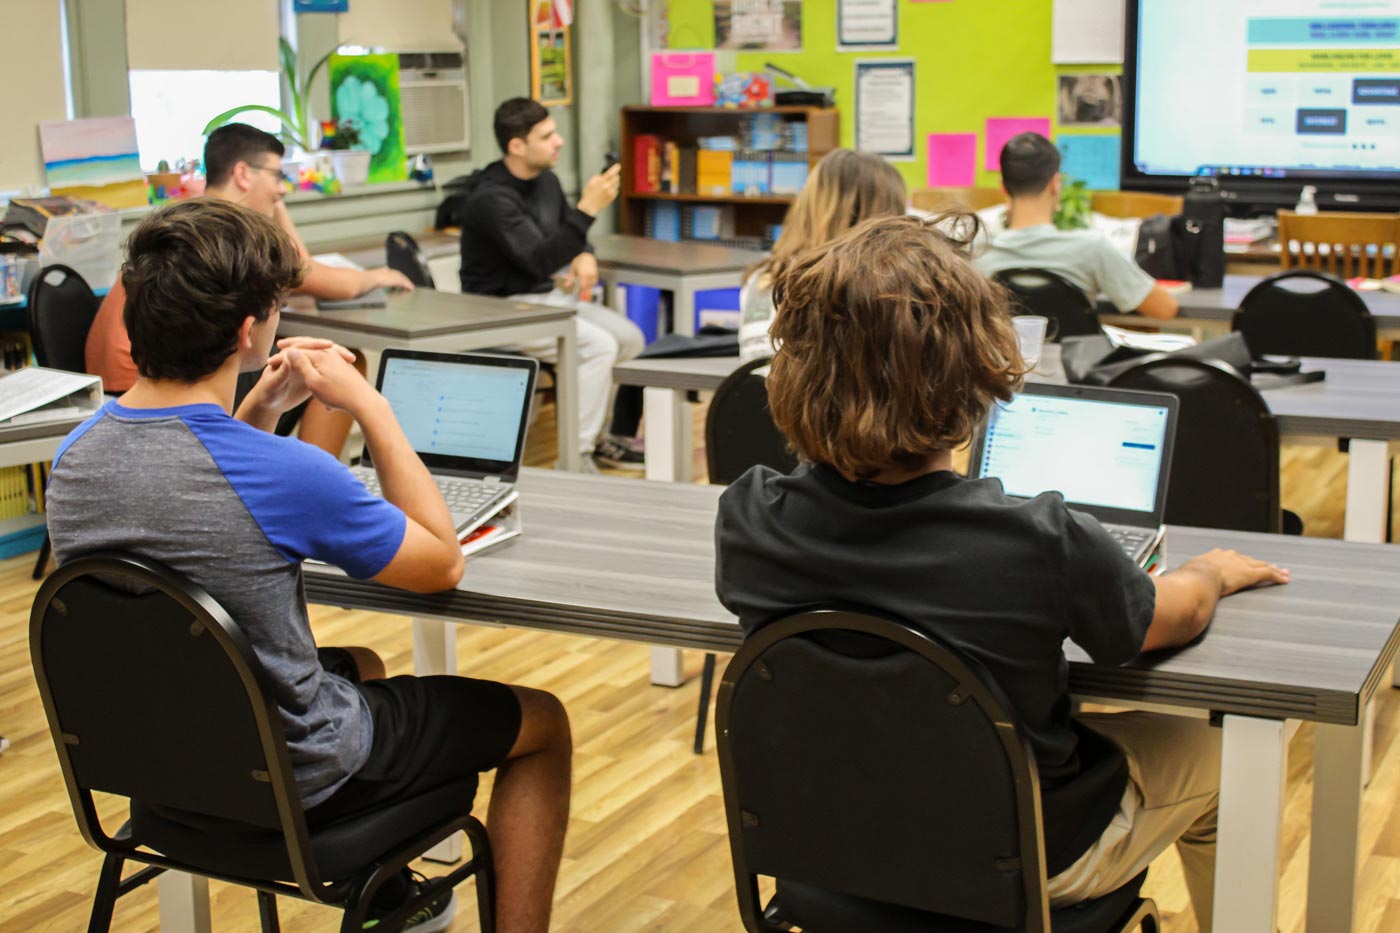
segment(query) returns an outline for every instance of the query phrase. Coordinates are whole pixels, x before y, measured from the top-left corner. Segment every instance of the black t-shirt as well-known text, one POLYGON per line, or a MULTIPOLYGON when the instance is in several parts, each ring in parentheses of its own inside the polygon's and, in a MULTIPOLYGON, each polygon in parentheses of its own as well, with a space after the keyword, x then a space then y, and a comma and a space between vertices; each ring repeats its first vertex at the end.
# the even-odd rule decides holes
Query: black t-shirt
POLYGON ((504 296, 551 291, 551 276, 589 248, 585 238, 594 218, 568 203, 556 175, 549 170, 532 179, 524 180, 513 176, 500 159, 483 169, 464 207, 461 240, 460 284, 465 293, 504 296))
POLYGON ((849 482, 828 466, 802 465, 788 477, 762 466, 750 470, 721 495, 716 531, 716 587, 721 602, 737 615, 746 633, 793 611, 831 605, 862 606, 920 627, 980 663, 1006 694, 1035 753, 1042 789, 1048 869, 1052 876, 1072 864, 1102 833, 1116 811, 1127 781, 1126 759, 1115 745, 1072 720, 1063 641, 1070 637, 1098 663, 1121 664, 1139 653, 1154 612, 1155 586, 1093 518, 1070 510, 1057 492, 1026 500, 1006 497, 997 479, 968 480, 949 472, 932 473, 896 486, 849 482))

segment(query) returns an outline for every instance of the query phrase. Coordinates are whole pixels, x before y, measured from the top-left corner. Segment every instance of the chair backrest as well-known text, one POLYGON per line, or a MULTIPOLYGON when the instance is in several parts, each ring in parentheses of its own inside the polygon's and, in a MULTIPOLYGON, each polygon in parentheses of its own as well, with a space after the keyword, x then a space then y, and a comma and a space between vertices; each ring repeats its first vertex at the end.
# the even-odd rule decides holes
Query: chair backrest
POLYGON ((746 362, 728 376, 715 392, 708 410, 705 429, 707 470, 710 484, 729 485, 754 465, 767 465, 783 473, 790 473, 799 464, 784 436, 774 424, 768 405, 766 378, 757 371, 768 365, 772 358, 763 357, 746 362))
POLYGON ((1284 269, 1304 268, 1324 271, 1345 279, 1360 276, 1382 278, 1395 274, 1400 266, 1400 214, 1333 212, 1303 215, 1287 210, 1278 212, 1278 239, 1281 246, 1281 262, 1284 269))
POLYGON ((283 833, 294 880, 311 897, 320 884, 276 702, 267 675, 240 629, 212 597, 184 577, 159 563, 117 552, 100 552, 66 562, 47 579, 35 598, 30 620, 31 659, 64 778, 84 839, 105 852, 130 848, 104 832, 92 802, 93 791, 121 795, 147 805, 283 833))
POLYGON ((436 288, 434 278, 426 257, 415 239, 408 233, 401 231, 394 231, 386 236, 386 263, 388 267, 401 273, 411 281, 415 287, 432 289, 436 288))
POLYGON ((1047 339, 1055 343, 1065 337, 1092 335, 1102 333, 1094 305, 1083 291, 1053 272, 1031 268, 1006 269, 995 274, 994 279, 1011 291, 1017 307, 1013 313, 1039 315, 1048 318, 1051 322, 1047 339))
POLYGON ((28 297, 28 324, 38 365, 76 372, 86 372, 85 349, 87 337, 100 305, 100 301, 82 277, 66 265, 57 264, 43 268, 30 285, 28 297))
POLYGON ((978 187, 943 187, 922 189, 911 193, 911 205, 920 210, 936 212, 953 209, 969 210, 974 212, 1006 204, 1007 196, 1000 188, 978 187))
POLYGON ((1330 275, 1307 270, 1294 270, 1267 277, 1247 293, 1233 318, 1232 329, 1240 331, 1254 356, 1269 354, 1357 359, 1375 359, 1377 346, 1375 321, 1362 298, 1344 282, 1330 275))
POLYGON ((1168 195, 1145 192, 1099 191, 1092 194, 1091 207, 1093 211, 1107 216, 1119 218, 1145 218, 1161 214, 1171 216, 1180 215, 1184 209, 1184 197, 1176 195, 1168 195))
POLYGON ((1239 371, 1219 360, 1202 360, 1159 355, 1142 361, 1113 378, 1110 387, 1169 393, 1180 399, 1176 438, 1170 469, 1165 514, 1167 523, 1232 530, 1277 533, 1281 530, 1279 463, 1280 444, 1277 424, 1263 398, 1239 371))
POLYGON ((826 610, 799 614, 770 623, 749 637, 726 669, 717 698, 718 748, 730 841, 741 911, 747 920, 759 912, 756 876, 764 875, 921 910, 1032 931, 1049 931, 1039 785, 1035 760, 998 690, 952 650, 905 624, 855 612, 826 610))

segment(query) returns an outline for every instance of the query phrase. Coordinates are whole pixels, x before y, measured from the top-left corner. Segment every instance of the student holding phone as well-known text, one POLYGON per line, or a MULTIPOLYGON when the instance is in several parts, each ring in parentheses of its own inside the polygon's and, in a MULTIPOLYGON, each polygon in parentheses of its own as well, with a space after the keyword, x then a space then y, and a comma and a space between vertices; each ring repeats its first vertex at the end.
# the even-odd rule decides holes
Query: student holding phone
MULTIPOLYGON (((577 309, 579 369, 579 450, 610 466, 640 470, 643 456, 630 439, 601 434, 612 391, 612 366, 617 362, 635 357, 646 344, 640 329, 627 318, 589 299, 599 279, 597 265, 586 236, 597 214, 613 202, 619 192, 621 167, 610 157, 604 171, 587 180, 576 206, 569 203, 554 171, 564 143, 548 110, 533 100, 518 98, 506 101, 495 111, 494 130, 504 157, 483 169, 466 203, 462 225, 460 281, 463 292, 509 297, 525 301, 577 309)), ((518 344, 511 348, 549 363, 557 363, 557 346, 553 339, 518 344)))

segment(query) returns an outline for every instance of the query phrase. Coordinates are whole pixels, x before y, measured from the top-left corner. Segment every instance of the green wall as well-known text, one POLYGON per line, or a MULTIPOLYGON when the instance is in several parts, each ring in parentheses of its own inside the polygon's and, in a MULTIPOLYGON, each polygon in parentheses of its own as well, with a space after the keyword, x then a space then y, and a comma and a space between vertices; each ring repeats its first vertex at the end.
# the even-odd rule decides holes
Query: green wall
MULTIPOLYGON (((720 53, 716 66, 722 70, 758 70, 769 61, 805 78, 811 85, 834 85, 841 116, 842 145, 854 146, 854 60, 892 58, 916 60, 915 124, 916 156, 914 162, 895 162, 912 191, 926 187, 926 136, 931 133, 979 133, 977 185, 999 186, 999 174, 983 170, 984 124, 988 117, 1051 117, 1053 126, 1057 73, 1118 72, 1119 66, 1056 66, 1051 63, 1052 0, 952 0, 948 2, 899 2, 900 49, 890 52, 836 52, 836 3, 832 0, 811 0, 803 3, 803 51, 720 53)), ((712 0, 670 0, 670 48, 713 48, 714 42, 712 0)))

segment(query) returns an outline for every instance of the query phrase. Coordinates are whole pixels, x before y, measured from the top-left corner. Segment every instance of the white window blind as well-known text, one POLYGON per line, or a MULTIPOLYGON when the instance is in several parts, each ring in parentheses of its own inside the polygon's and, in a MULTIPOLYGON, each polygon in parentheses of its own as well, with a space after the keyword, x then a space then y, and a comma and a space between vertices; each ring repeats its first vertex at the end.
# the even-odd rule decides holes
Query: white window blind
POLYGON ((278 45, 279 23, 277 0, 237 0, 214 3, 191 3, 187 0, 126 0, 128 67, 132 71, 158 70, 277 71, 279 67, 278 45))
POLYGON ((61 33, 60 0, 5 0, 0 18, 10 28, 4 47, 5 72, 16 84, 4 91, 4 129, 0 133, 0 191, 17 190, 29 185, 45 185, 45 178, 37 127, 40 122, 66 119, 67 109, 61 33))
MULTIPOLYGON (((379 47, 392 51, 455 51, 462 47, 452 28, 452 0, 355 0, 349 4, 349 11, 338 15, 338 37, 341 42, 370 47, 379 47)), ((526 15, 523 8, 511 11, 522 18, 526 15)))

